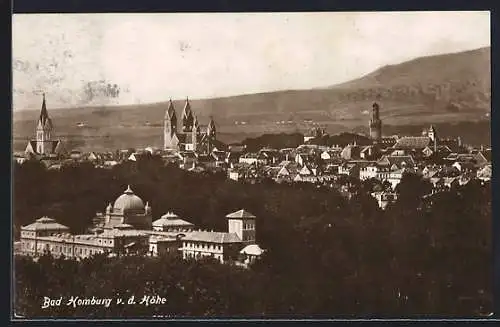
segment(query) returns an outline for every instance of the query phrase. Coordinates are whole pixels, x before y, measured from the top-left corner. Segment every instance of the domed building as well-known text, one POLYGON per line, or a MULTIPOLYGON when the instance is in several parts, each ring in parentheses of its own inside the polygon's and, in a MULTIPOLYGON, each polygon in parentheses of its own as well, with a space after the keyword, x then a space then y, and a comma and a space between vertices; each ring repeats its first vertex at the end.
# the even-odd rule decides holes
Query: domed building
POLYGON ((111 203, 107 206, 105 214, 97 215, 95 223, 106 229, 113 228, 118 225, 125 224, 130 225, 136 229, 151 229, 152 225, 152 221, 151 208, 148 203, 144 204, 143 200, 139 196, 135 195, 132 189, 128 186, 124 193, 116 199, 113 205, 111 203))

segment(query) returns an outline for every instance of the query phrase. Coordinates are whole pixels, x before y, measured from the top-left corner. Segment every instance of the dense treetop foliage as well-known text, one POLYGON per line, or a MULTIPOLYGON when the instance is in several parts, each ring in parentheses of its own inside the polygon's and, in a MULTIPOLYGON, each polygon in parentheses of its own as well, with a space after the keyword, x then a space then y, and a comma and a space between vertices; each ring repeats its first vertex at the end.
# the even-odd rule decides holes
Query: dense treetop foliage
POLYGON ((28 224, 43 215, 47 215, 70 227, 73 233, 83 233, 97 211, 102 211, 130 184, 137 195, 152 205, 154 220, 170 210, 201 228, 227 231, 227 213, 244 208, 257 216, 257 241, 266 251, 262 258, 249 269, 207 262, 184 261, 174 258, 127 257, 109 258, 97 256, 80 262, 44 257, 37 262, 20 257, 15 260, 15 281, 16 313, 27 316, 87 316, 99 317, 168 315, 173 316, 250 316, 303 315, 319 317, 339 315, 403 316, 422 314, 470 316, 492 311, 491 187, 474 181, 451 192, 439 193, 422 201, 422 196, 428 193, 430 185, 415 175, 406 175, 398 188, 400 199, 384 211, 380 210, 376 202, 367 192, 373 186, 370 181, 355 184, 359 191, 349 200, 341 196, 337 191, 306 184, 282 185, 268 182, 254 185, 232 182, 221 176, 189 173, 154 160, 118 165, 110 170, 96 169, 91 166, 63 167, 61 171, 47 171, 38 162, 29 162, 14 168, 14 225, 17 236, 20 226, 28 224), (93 307, 41 309, 43 296, 118 297, 156 295, 167 297, 165 305, 93 307))
POLYGON ((304 136, 300 133, 293 133, 289 134, 283 133, 278 134, 266 134, 253 138, 247 138, 241 142, 246 146, 246 150, 250 152, 254 152, 266 147, 277 149, 288 148, 295 148, 303 143, 304 136))

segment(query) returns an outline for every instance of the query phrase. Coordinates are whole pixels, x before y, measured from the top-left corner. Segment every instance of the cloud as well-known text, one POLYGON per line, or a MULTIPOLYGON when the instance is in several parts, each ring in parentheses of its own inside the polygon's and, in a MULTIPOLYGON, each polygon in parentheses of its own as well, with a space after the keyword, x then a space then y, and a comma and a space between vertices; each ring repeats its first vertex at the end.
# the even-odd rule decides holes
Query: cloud
MULTIPOLYGON (((56 93, 60 87, 77 90, 88 81, 104 80, 130 89, 131 95, 121 102, 133 102, 137 98, 144 102, 163 101, 168 98, 199 97, 212 97, 286 89, 310 88, 338 83, 361 76, 381 66, 400 62, 424 55, 465 50, 489 45, 489 33, 490 18, 488 12, 459 12, 375 13, 311 13, 179 14, 65 14, 13 15, 13 55, 15 59, 45 68, 54 63, 58 65, 49 73, 45 70, 35 71, 34 76, 14 70, 14 87, 20 90, 53 87, 48 91, 56 93), (49 75, 60 83, 51 84, 46 81, 49 75)), ((24 96, 14 97, 16 107, 23 107, 24 96)))

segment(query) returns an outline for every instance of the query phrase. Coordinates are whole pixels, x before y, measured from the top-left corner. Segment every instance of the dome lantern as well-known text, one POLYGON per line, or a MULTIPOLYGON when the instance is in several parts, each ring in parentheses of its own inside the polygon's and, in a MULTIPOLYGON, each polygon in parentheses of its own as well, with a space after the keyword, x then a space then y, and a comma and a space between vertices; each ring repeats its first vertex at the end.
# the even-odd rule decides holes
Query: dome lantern
POLYGON ((134 193, 130 187, 130 185, 128 185, 126 191, 125 189, 124 194, 134 194, 134 193))

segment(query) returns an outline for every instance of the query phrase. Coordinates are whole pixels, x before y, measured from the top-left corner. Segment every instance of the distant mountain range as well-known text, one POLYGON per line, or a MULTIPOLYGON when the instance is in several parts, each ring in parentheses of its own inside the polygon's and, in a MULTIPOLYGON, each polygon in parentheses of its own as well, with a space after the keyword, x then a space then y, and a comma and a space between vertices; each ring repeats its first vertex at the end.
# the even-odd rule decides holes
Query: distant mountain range
MULTIPOLYGON (((191 100, 192 107, 203 125, 212 114, 223 132, 231 134, 252 135, 264 132, 303 131, 315 125, 322 125, 330 132, 346 131, 362 126, 366 127, 372 102, 377 101, 381 104, 381 115, 385 125, 413 125, 427 123, 448 123, 489 120, 491 108, 491 89, 490 46, 470 51, 418 58, 404 63, 382 67, 374 72, 355 80, 329 87, 306 90, 292 90, 209 99, 191 100)), ((161 138, 161 125, 167 103, 121 106, 97 107, 85 107, 74 109, 51 109, 48 100, 49 110, 61 135, 89 135, 90 131, 75 130, 75 124, 82 122, 98 134, 113 138, 127 131, 124 127, 133 127, 141 130, 146 140, 149 135, 161 138)), ((14 137, 24 138, 32 135, 36 117, 32 111, 14 112, 14 137)), ((180 115, 184 100, 178 100, 173 102, 180 115)))

